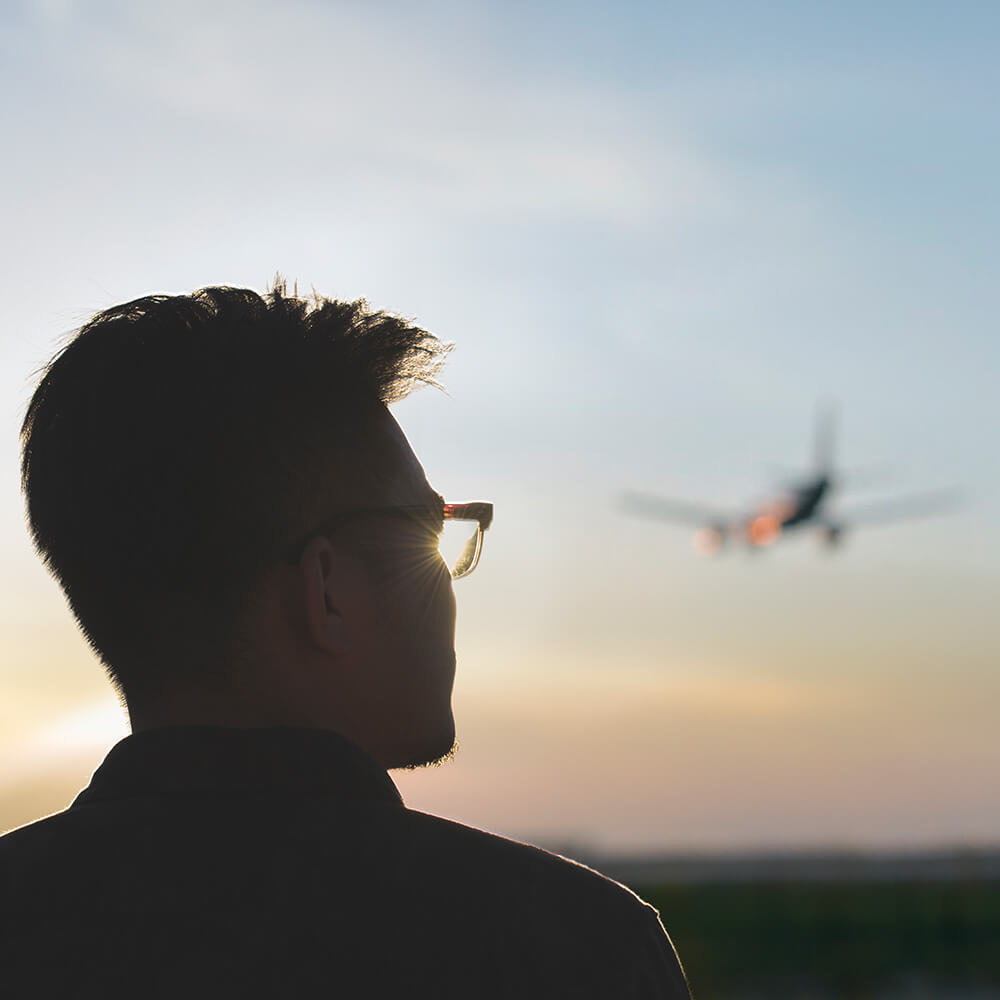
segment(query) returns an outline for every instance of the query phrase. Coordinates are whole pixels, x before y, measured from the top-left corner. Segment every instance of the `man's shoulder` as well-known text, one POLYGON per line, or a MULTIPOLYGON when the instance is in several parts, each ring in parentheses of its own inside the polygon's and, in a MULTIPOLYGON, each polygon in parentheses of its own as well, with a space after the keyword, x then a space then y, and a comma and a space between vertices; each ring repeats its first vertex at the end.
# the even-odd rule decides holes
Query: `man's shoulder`
POLYGON ((398 850, 393 851, 399 882, 414 881, 423 885, 424 891, 438 897, 442 904, 461 908, 467 912, 488 912, 499 923, 505 914, 550 930, 557 927, 569 938, 600 940, 607 949, 616 939, 631 944, 644 934, 664 935, 657 911, 629 888, 576 861, 534 846, 437 816, 408 810, 401 825, 398 850))
POLYGON ((98 865, 113 861, 121 845, 107 839, 106 826, 86 810, 69 808, 0 834, 0 894, 32 909, 42 905, 42 900, 52 890, 72 891, 78 882, 89 882, 92 873, 98 865))
POLYGON ((539 847, 431 814, 407 809, 403 823, 405 838, 423 864, 436 871, 456 877, 487 879, 501 890, 518 891, 529 885, 536 894, 548 891, 563 901, 576 898, 628 910, 652 910, 636 894, 626 887, 581 863, 539 847))
POLYGON ((58 838, 67 825, 72 823, 72 816, 70 810, 64 810, 5 831, 0 831, 0 865, 9 860, 20 861, 26 853, 42 849, 54 838, 58 838))
MULTIPOLYGON (((404 822, 405 840, 414 852, 408 859, 429 874, 431 884, 444 884, 448 893, 474 925, 502 928, 502 940, 515 945, 521 961, 540 970, 558 967, 575 982, 588 983, 579 995, 688 997, 684 973, 656 910, 625 886, 580 863, 549 851, 429 814, 407 810, 404 822)), ((554 980, 562 990, 569 980, 554 980)))
POLYGON ((244 953, 251 938, 262 955, 279 947, 293 955, 302 976, 323 980, 329 962, 369 964, 373 943, 391 939, 401 967, 441 985, 438 996, 550 995, 688 997, 682 970, 655 911, 628 889, 585 866, 542 849, 443 818, 383 803, 356 804, 350 807, 319 799, 271 804, 206 802, 180 809, 166 802, 107 803, 78 807, 15 831, 0 841, 0 894, 20 903, 21 925, 7 943, 22 950, 60 935, 67 920, 91 950, 107 937, 129 935, 140 958, 151 940, 181 935, 193 951, 209 940, 218 954, 244 953), (176 927, 164 918, 171 914, 185 917, 176 927), (22 915, 36 914, 29 927, 22 915))
POLYGON ((627 924, 656 914, 634 892, 583 864, 544 849, 436 815, 375 804, 344 810, 315 802, 313 806, 286 814, 248 809, 246 803, 203 811, 175 811, 162 803, 137 801, 70 808, 0 836, 0 877, 5 883, 57 879, 74 883, 96 866, 135 867, 169 844, 171 855, 193 870, 214 854, 214 878, 224 874, 226 865, 209 846, 220 839, 232 842, 233 829, 241 834, 226 856, 253 855, 259 868, 267 869, 269 856, 294 866, 294 858, 326 875, 338 870, 339 882, 384 883, 458 900, 467 895, 488 899, 493 906, 528 897, 535 909, 573 912, 583 905, 589 913, 613 913, 627 924))

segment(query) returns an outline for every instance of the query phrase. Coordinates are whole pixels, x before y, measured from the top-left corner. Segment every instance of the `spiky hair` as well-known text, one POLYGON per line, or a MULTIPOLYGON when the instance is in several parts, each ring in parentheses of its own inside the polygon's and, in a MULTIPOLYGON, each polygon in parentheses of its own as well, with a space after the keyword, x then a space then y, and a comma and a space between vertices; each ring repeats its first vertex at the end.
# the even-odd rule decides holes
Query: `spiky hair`
POLYGON ((21 473, 30 529, 38 551, 62 587, 86 637, 121 688, 145 686, 155 679, 139 675, 175 635, 193 643, 218 639, 246 585, 282 543, 295 536, 311 513, 308 497, 322 484, 357 476, 364 463, 365 442, 376 413, 422 384, 435 385, 450 346, 401 317, 369 308, 366 302, 299 297, 279 279, 268 293, 218 285, 186 295, 144 297, 102 311, 85 324, 44 369, 22 425, 21 473))

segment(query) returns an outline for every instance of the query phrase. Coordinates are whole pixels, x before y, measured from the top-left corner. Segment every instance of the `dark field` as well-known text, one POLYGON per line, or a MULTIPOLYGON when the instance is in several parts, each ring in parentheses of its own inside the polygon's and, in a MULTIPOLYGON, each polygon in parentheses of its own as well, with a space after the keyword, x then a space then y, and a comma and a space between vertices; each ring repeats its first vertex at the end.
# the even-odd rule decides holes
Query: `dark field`
POLYGON ((962 1000, 1000 999, 1000 881, 986 880, 880 881, 778 881, 635 885, 637 893, 657 907, 683 961, 696 1000, 716 1000, 854 998, 962 1000))

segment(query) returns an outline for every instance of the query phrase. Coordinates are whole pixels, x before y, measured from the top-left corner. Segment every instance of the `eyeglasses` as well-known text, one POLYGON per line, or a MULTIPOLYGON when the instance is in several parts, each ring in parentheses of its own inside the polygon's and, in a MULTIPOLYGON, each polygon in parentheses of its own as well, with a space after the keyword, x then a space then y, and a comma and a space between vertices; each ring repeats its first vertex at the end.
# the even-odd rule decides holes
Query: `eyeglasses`
POLYGON ((292 563, 298 562, 309 540, 318 535, 327 535, 338 529, 342 523, 358 517, 374 515, 406 518, 415 522, 436 538, 437 547, 453 580, 470 575, 476 567, 482 551, 484 534, 493 521, 493 504, 489 502, 471 502, 457 504, 423 505, 362 508, 339 512, 316 528, 289 549, 285 559, 292 563))

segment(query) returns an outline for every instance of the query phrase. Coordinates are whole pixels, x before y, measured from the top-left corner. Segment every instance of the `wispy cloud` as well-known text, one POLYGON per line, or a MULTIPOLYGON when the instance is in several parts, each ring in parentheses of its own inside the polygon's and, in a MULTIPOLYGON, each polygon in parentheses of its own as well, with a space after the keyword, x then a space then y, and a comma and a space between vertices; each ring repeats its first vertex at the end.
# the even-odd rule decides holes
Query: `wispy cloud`
MULTIPOLYGON (((597 219, 639 227, 705 218, 728 219, 754 206, 774 224, 791 206, 789 186, 767 193, 763 178, 736 174, 731 166, 701 150, 689 129, 680 127, 667 93, 644 95, 608 87, 606 80, 568 81, 540 65, 507 65, 491 40, 488 8, 471 6, 457 22, 399 5, 388 18, 380 6, 266 2, 201 5, 185 0, 172 5, 104 3, 99 16, 67 3, 49 15, 54 30, 64 29, 63 52, 112 101, 145 105, 158 130, 203 124, 199 150, 174 149, 180 162, 191 155, 217 161, 210 131, 219 144, 252 138, 259 143, 257 155, 271 166, 285 158, 289 173, 341 188, 354 200, 420 208, 420 214, 472 220, 597 219)), ((243 145, 231 157, 232 183, 239 187, 239 156, 250 155, 243 145)))

